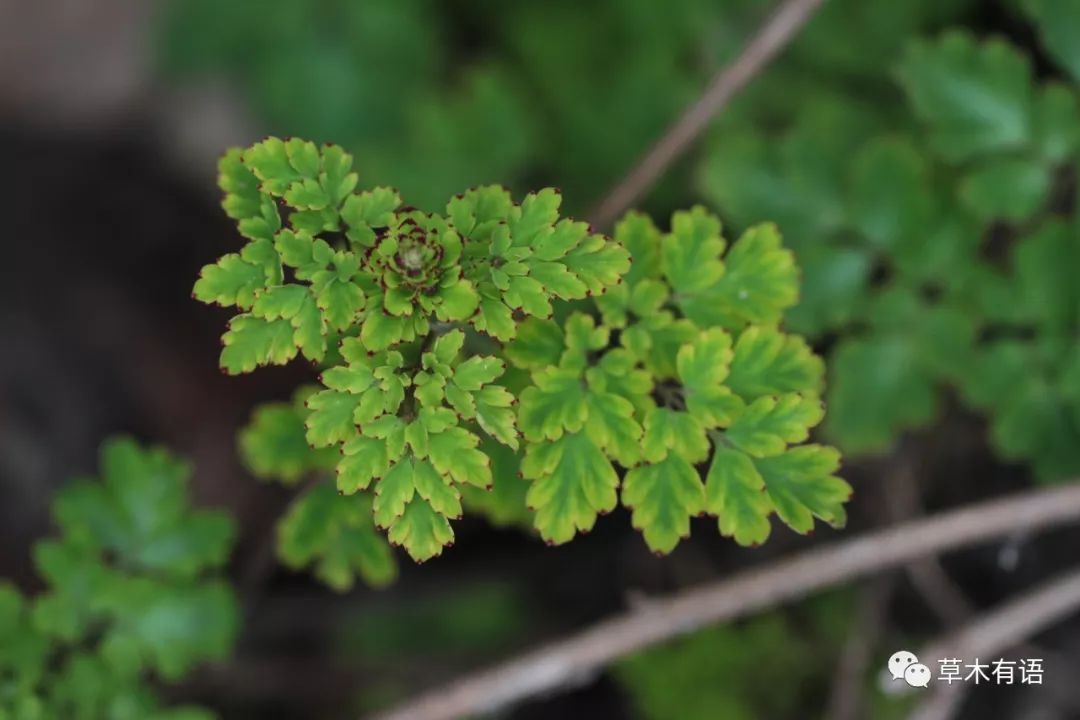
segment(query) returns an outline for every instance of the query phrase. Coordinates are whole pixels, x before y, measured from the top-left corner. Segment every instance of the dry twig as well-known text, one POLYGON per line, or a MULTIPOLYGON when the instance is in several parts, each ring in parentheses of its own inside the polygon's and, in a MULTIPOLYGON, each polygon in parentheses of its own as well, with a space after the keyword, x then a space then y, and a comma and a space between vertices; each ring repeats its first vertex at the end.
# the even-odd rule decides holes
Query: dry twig
POLYGON ((872 661, 876 647, 882 637, 890 600, 893 594, 896 577, 891 574, 871 580, 861 590, 857 615, 851 625, 834 677, 825 717, 831 720, 853 720, 865 716, 863 693, 867 671, 872 661))
MULTIPOLYGON (((956 633, 919 652, 918 657, 932 660, 950 657, 961 658, 993 657, 1024 642, 1036 634, 1080 610, 1080 568, 1045 583, 1022 596, 976 618, 956 633)), ((946 720, 954 715, 963 699, 965 683, 941 684, 935 693, 916 709, 908 720, 946 720)))
MULTIPOLYGON (((937 558, 930 556, 905 565, 905 571, 910 581, 931 610, 946 627, 956 627, 967 621, 975 613, 975 608, 959 586, 953 581, 937 558)), ((886 475, 883 485, 891 520, 895 522, 905 521, 924 514, 924 509, 921 501, 917 470, 909 459, 899 457, 886 475)))
POLYGON ((786 0, 769 18, 733 62, 720 70, 711 81, 702 95, 664 134, 599 204, 590 215, 591 223, 600 228, 607 228, 623 213, 640 199, 703 132, 709 123, 753 77, 757 75, 791 40, 825 0, 786 0))
POLYGON ((729 577, 603 621, 577 634, 436 689, 378 717, 382 720, 445 720, 488 712, 587 678, 612 661, 639 650, 706 625, 750 614, 854 578, 889 569, 922 557, 978 543, 1024 528, 1033 531, 1080 520, 1080 482, 1049 489, 1036 490, 977 504, 928 518, 897 525, 855 538, 807 550, 794 557, 729 577))

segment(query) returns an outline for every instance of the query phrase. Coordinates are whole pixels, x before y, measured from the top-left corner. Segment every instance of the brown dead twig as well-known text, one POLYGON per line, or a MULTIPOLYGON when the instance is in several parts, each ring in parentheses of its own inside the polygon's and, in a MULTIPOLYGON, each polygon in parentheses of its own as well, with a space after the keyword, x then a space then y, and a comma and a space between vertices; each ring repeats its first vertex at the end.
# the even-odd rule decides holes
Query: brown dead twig
POLYGON ((605 230, 622 214, 642 197, 703 132, 714 117, 727 106, 734 96, 740 91, 779 54, 820 7, 825 0, 785 0, 765 22, 733 62, 723 68, 715 75, 698 100, 690 106, 597 206, 589 216, 592 224, 605 230))
MULTIPOLYGON (((917 657, 929 659, 952 657, 961 658, 993 657, 1009 649, 1022 644, 1030 638, 1061 620, 1080 611, 1080 569, 1074 569, 974 619, 957 632, 919 652, 917 657)), ((966 683, 942 684, 909 716, 909 720, 946 720, 954 716, 964 698, 966 683)))
POLYGON ((830 720, 854 720, 865 716, 865 704, 864 691, 866 674, 874 658, 874 652, 884 633, 890 601, 895 590, 896 574, 887 574, 873 579, 860 589, 858 606, 855 617, 850 627, 834 676, 829 699, 824 717, 830 720))
POLYGON ((707 625, 751 614, 852 579, 887 570, 921 558, 990 540, 1021 529, 1032 532, 1080 520, 1080 482, 1049 489, 1034 490, 976 504, 928 518, 902 523, 847 540, 807 550, 792 557, 666 598, 652 601, 639 610, 623 613, 573 635, 431 691, 412 701, 377 717, 381 720, 444 720, 483 713, 489 713, 519 701, 588 679, 609 663, 634 652, 707 625))

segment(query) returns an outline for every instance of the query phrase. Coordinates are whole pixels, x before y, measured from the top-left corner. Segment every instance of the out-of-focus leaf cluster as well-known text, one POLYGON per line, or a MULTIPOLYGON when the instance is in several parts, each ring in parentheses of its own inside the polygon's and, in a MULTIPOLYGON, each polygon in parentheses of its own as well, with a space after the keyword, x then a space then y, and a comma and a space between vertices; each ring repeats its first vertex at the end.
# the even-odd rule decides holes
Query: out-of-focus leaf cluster
POLYGON ((849 596, 832 595, 805 602, 797 610, 772 612, 734 625, 706 629, 620 660, 613 671, 627 695, 633 698, 637 717, 647 720, 709 720, 720 717, 732 720, 813 716, 806 708, 820 704, 819 688, 827 686, 842 645, 851 604, 849 596))
POLYGON ((12 584, 0 584, 0 718, 7 720, 50 720, 54 718, 134 720, 207 720, 213 714, 196 707, 163 707, 148 680, 181 681, 198 663, 225 659, 237 630, 237 607, 231 588, 219 577, 233 541, 233 522, 223 512, 190 508, 187 493, 188 466, 156 448, 143 448, 128 439, 115 439, 102 448, 101 479, 78 480, 61 490, 54 502, 54 515, 61 534, 36 545, 33 558, 46 587, 41 594, 27 599, 12 584))
MULTIPOLYGON (((343 143, 373 182, 400 188, 416 205, 430 211, 461 187, 496 182, 512 185, 556 184, 580 204, 597 198, 696 95, 710 74, 740 50, 749 34, 773 10, 773 0, 675 0, 661 4, 644 0, 600 0, 585 7, 572 0, 477 1, 459 5, 426 0, 238 0, 224 6, 211 0, 170 0, 160 18, 160 71, 177 83, 224 77, 271 132, 343 143)), ((833 0, 800 36, 783 64, 769 70, 777 83, 766 93, 752 88, 753 104, 770 121, 829 87, 820 78, 839 74, 856 82, 888 62, 910 32, 941 25, 972 0, 833 0)), ((684 204, 686 170, 677 169, 661 193, 669 208, 684 204)))
MULTIPOLYGON (((885 451, 903 431, 927 426, 938 416, 944 388, 955 387, 970 406, 989 414, 994 445, 1004 458, 1029 462, 1042 480, 1064 479, 1080 471, 1080 346, 1080 298, 1066 276, 1077 265, 1080 231, 1075 214, 1075 161, 1080 146, 1080 107, 1073 82, 1037 79, 1025 53, 1002 38, 979 38, 964 30, 907 34, 880 63, 867 62, 858 85, 840 72, 822 77, 825 88, 803 108, 774 125, 733 120, 716 133, 714 152, 701 169, 701 188, 735 224, 746 225, 765 217, 777 220, 796 252, 807 277, 801 304, 791 312, 791 325, 815 338, 832 338, 827 432, 843 448, 853 453, 885 451)), ((1076 3, 1020 3, 1039 31, 1047 50, 1068 74, 1075 70, 1061 35, 1076 16, 1076 3)), ((764 76, 759 92, 767 96, 780 80, 764 76)))

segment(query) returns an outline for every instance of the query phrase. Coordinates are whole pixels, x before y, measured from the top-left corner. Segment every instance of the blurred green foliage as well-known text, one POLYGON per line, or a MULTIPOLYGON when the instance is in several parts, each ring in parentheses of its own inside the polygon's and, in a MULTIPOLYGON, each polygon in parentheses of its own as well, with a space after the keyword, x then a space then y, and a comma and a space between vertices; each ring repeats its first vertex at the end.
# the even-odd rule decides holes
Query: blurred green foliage
POLYGON ((830 663, 824 658, 836 658, 835 648, 819 646, 808 637, 802 637, 782 614, 768 614, 740 624, 711 628, 620 661, 615 671, 627 693, 633 697, 640 716, 646 720, 749 720, 799 716, 807 686, 821 685, 822 673, 827 673, 830 663))
MULTIPOLYGON (((886 63, 867 60, 859 89, 838 72, 820 76, 829 88, 775 126, 759 122, 720 129, 700 175, 701 188, 738 225, 763 217, 775 217, 801 258, 806 276, 804 297, 792 318, 796 328, 815 336, 833 338, 826 430, 841 447, 852 453, 886 451, 903 430, 925 427, 937 417, 943 388, 955 386, 971 405, 990 414, 993 444, 1004 458, 1029 461, 1040 479, 1063 479, 1080 470, 1080 410, 1075 389, 1080 300, 1061 269, 1076 266, 1078 242, 1074 176, 1080 118, 1075 88, 1058 82, 1037 80, 1023 51, 1001 38, 980 39, 964 31, 909 34, 886 63), (859 104, 868 97, 878 98, 871 109, 859 104)), ((1069 20, 1071 1, 1049 10, 1047 4, 1027 3, 1041 27, 1069 20)), ((765 76, 756 91, 769 93, 770 76, 765 76)))
POLYGON ((238 624, 236 600, 220 574, 233 542, 234 528, 225 512, 190 509, 187 496, 188 466, 158 449, 141 447, 127 438, 109 441, 102 449, 102 480, 77 480, 59 492, 52 507, 61 536, 36 544, 33 558, 47 588, 34 598, 25 598, 12 585, 0 582, 0 720, 101 720, 208 720, 213 713, 197 708, 164 708, 147 680, 155 677, 172 682, 184 679, 199 662, 224 659, 230 651, 238 624))
POLYGON ((404 700, 415 691, 414 678, 445 672, 447 668, 476 665, 507 652, 536 634, 537 613, 515 584, 487 579, 483 580, 466 579, 464 583, 444 582, 428 593, 399 596, 388 595, 350 612, 342 619, 333 652, 349 668, 362 668, 369 681, 357 697, 357 713, 372 713, 404 700))
MULTIPOLYGON (((637 717, 646 720, 757 720, 822 717, 842 649, 850 629, 854 606, 852 593, 839 591, 811 599, 794 608, 772 612, 741 622, 707 629, 636 654, 618 663, 613 670, 627 694, 633 699, 637 717)), ((878 673, 885 660, 870 667, 864 680, 865 696, 877 719, 899 718, 909 705, 903 698, 887 697, 877 687, 878 673)))
POLYGON ((513 585, 489 581, 465 584, 449 590, 387 603, 356 612, 344 622, 338 648, 339 654, 350 659, 391 666, 400 663, 414 663, 429 655, 456 662, 487 657, 502 650, 525 633, 529 627, 528 607, 513 585))
POLYGON ((696 39, 702 23, 715 13, 704 0, 678 0, 676 9, 643 0, 608 0, 590 5, 584 23, 580 4, 569 1, 512 3, 493 2, 445 3, 429 0, 241 0, 224 4, 208 0, 174 0, 162 18, 162 67, 173 79, 226 75, 273 132, 341 143, 355 155, 366 181, 396 187, 421 208, 436 209, 450 194, 481 183, 538 184, 550 177, 562 181, 567 194, 581 204, 597 195, 694 92, 706 65, 700 51, 706 38, 696 39), (606 29, 602 35, 592 31, 598 22, 606 29), (618 117, 618 130, 613 132, 610 117, 618 117))
MULTIPOLYGON (((272 132, 341 143, 353 153, 368 181, 394 186, 424 209, 436 209, 445 197, 463 187, 496 181, 514 186, 553 183, 564 188, 573 212, 599 196, 697 93, 710 72, 734 56, 751 30, 771 11, 772 0, 675 0, 666 4, 640 0, 603 0, 585 5, 570 0, 439 2, 428 0, 240 0, 223 4, 207 0, 170 0, 161 19, 161 69, 176 82, 225 76, 272 132)), ((906 33, 950 17, 969 0, 895 2, 836 0, 807 30, 776 77, 776 92, 756 93, 755 106, 766 114, 789 111, 801 99, 818 93, 818 75, 841 73, 855 80, 892 57, 906 33)), ((660 192, 664 211, 684 202, 686 173, 679 169, 660 192)))

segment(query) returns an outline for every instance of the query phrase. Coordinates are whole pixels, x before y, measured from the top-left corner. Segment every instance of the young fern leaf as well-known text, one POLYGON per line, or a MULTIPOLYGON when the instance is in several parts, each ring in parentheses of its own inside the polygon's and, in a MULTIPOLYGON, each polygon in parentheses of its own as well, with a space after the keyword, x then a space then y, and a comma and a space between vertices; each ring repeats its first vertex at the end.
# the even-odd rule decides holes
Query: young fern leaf
POLYGON ((337 148, 270 139, 221 161, 225 206, 249 242, 240 252, 204 269, 195 291, 200 299, 239 307, 226 335, 221 365, 232 373, 301 356, 322 365, 319 390, 303 390, 293 402, 260 408, 240 441, 252 471, 290 483, 334 469, 336 490, 319 479, 300 495, 279 528, 279 553, 290 567, 313 565, 318 576, 338 590, 350 586, 356 573, 376 586, 392 580, 395 566, 379 531, 419 562, 437 555, 455 539, 452 524, 469 504, 507 522, 529 521, 549 544, 567 542, 622 502, 654 551, 669 552, 690 530, 691 516, 716 514, 722 532, 747 545, 765 540, 773 513, 800 532, 810 531, 815 518, 840 526, 849 487, 834 475, 839 457, 829 448, 803 444, 821 418, 822 364, 802 340, 779 329, 784 313, 798 298, 798 272, 774 225, 755 226, 729 247, 717 218, 700 207, 673 215, 671 233, 662 233, 644 216, 632 214, 619 224, 614 241, 594 233, 585 223, 559 218, 560 194, 550 189, 528 195, 518 205, 502 187, 478 187, 450 200, 443 215, 407 208, 391 189, 360 191, 348 157, 337 148))

